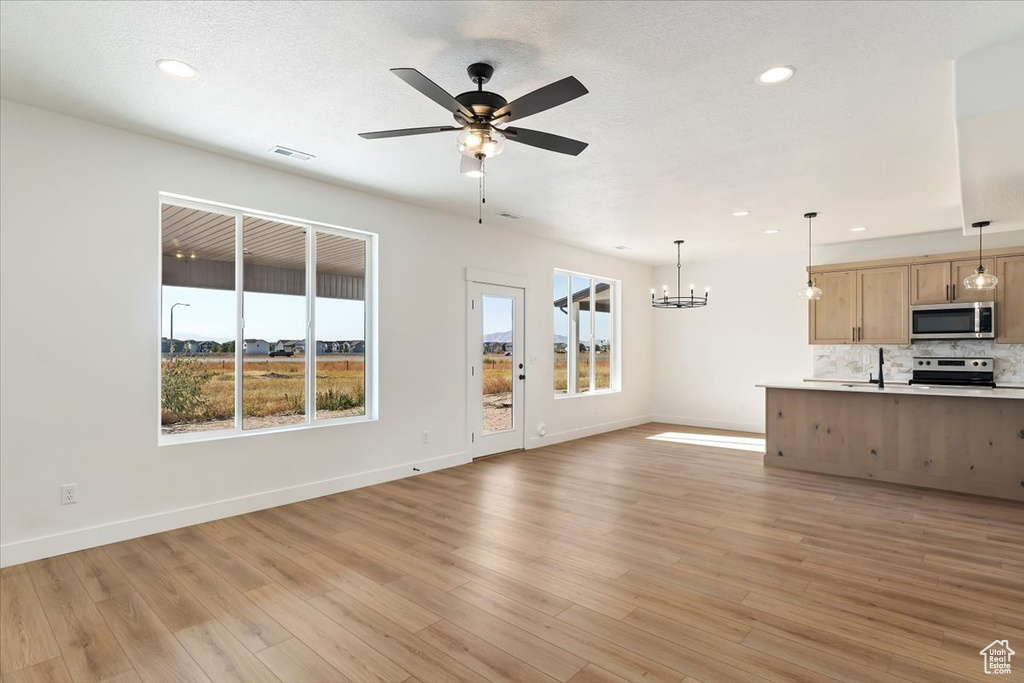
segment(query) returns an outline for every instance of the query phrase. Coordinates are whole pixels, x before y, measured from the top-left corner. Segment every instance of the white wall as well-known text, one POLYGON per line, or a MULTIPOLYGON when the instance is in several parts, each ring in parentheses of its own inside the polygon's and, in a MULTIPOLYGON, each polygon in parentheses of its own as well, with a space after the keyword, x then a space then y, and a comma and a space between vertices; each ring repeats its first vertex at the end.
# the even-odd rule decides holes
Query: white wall
MULTIPOLYGON (((757 432, 764 432, 764 392, 753 385, 778 380, 797 380, 813 376, 813 347, 807 344, 807 303, 798 298, 797 292, 806 279, 806 252, 683 264, 683 284, 713 287, 708 307, 697 310, 655 310, 653 325, 655 363, 651 410, 653 419, 674 423, 757 432)), ((814 263, 819 264, 966 251, 977 248, 977 240, 954 230, 919 235, 853 242, 815 247, 814 263)), ((995 234, 985 240, 986 247, 1024 245, 1024 232, 995 234)), ((656 268, 651 285, 660 292, 664 283, 675 289, 675 265, 656 268)))
MULTIPOLYGON (((654 310, 654 386, 651 411, 655 420, 690 425, 761 432, 764 424, 764 392, 753 385, 763 381, 809 376, 812 358, 807 339, 806 305, 797 298, 796 289, 805 271, 805 262, 799 253, 683 264, 683 288, 694 282, 701 291, 706 284, 712 287, 708 305, 702 309, 654 310)), ((652 286, 660 292, 664 283, 675 292, 675 265, 656 269, 652 286)))
POLYGON ((527 276, 527 353, 539 355, 540 364, 528 367, 526 423, 530 446, 647 421, 650 392, 650 311, 645 302, 652 268, 523 235, 496 219, 485 225, 174 144, 4 101, 0 110, 0 311, 2 427, 0 437, 0 564, 5 565, 411 474, 413 465, 425 470, 467 462, 465 267, 472 267, 527 276), (380 234, 380 421, 161 447, 157 443, 159 190, 375 232, 380 234), (558 401, 552 399, 551 320, 552 271, 556 266, 622 280, 622 393, 558 401), (58 505, 59 485, 77 482, 80 502, 71 506, 58 505), (429 354, 409 353, 421 339, 431 339, 429 354), (538 422, 547 423, 548 437, 534 437, 538 422), (431 432, 430 445, 420 444, 423 429, 431 432))

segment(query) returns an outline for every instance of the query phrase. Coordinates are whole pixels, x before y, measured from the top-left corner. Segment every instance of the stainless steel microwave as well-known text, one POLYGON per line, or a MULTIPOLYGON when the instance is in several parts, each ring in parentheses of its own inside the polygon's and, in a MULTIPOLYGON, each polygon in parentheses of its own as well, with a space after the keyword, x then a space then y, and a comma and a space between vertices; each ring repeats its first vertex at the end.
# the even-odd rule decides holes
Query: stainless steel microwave
POLYGON ((993 302, 978 302, 976 303, 952 303, 911 306, 911 340, 944 339, 991 339, 995 337, 995 315, 993 302))

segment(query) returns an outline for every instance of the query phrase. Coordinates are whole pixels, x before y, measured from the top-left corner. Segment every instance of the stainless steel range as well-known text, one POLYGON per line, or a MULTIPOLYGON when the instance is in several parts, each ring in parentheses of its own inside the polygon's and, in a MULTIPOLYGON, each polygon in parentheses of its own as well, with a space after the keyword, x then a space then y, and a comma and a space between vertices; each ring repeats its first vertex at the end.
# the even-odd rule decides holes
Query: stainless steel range
POLYGON ((941 386, 995 387, 994 374, 994 359, 990 357, 968 358, 928 357, 913 357, 913 377, 909 384, 941 386))

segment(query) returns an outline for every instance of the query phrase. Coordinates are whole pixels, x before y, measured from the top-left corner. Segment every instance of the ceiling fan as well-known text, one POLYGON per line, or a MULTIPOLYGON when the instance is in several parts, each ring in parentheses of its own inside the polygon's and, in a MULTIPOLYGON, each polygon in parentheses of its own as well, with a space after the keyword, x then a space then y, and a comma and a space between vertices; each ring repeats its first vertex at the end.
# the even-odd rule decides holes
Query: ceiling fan
POLYGON ((392 73, 453 114, 458 126, 435 126, 360 133, 365 140, 458 131, 458 150, 466 157, 480 162, 501 153, 505 139, 547 150, 575 156, 581 153, 589 144, 572 139, 539 131, 507 126, 503 128, 497 127, 541 112, 566 103, 589 92, 576 78, 570 76, 538 89, 509 102, 499 94, 483 90, 483 85, 491 79, 494 69, 490 64, 475 63, 466 68, 470 79, 478 88, 454 97, 414 68, 391 68, 392 73))

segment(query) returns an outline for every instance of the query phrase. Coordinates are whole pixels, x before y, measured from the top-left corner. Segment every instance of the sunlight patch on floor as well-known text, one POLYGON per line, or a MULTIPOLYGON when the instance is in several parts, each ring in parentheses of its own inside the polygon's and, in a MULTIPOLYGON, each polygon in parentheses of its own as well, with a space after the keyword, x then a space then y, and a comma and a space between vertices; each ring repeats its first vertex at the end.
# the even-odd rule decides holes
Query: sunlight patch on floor
POLYGON ((708 434, 667 432, 648 437, 649 440, 653 440, 708 447, 713 447, 764 453, 766 446, 765 438, 731 436, 708 434))

